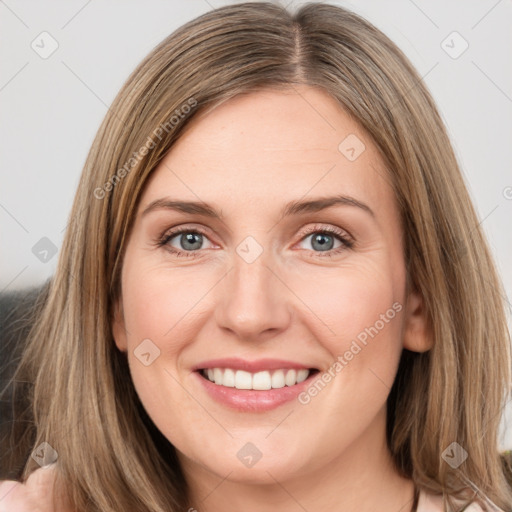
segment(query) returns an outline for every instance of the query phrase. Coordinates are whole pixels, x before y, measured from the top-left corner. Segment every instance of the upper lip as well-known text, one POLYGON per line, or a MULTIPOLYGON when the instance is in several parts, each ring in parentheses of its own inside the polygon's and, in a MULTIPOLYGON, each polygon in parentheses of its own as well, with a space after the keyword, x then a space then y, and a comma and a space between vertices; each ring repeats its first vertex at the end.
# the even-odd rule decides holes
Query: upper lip
POLYGON ((236 370, 242 370, 253 373, 260 371, 280 369, 311 369, 313 368, 309 365, 282 359, 271 359, 269 358, 250 361, 239 358, 222 358, 218 359, 208 360, 198 364, 193 367, 193 371, 211 368, 228 368, 236 370))

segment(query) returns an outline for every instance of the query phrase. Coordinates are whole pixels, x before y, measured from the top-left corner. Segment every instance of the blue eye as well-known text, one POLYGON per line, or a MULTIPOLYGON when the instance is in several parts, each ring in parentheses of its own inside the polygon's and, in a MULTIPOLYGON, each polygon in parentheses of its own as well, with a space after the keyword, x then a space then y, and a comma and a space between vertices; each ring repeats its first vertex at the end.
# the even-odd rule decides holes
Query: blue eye
MULTIPOLYGON (((301 248, 312 252, 314 256, 318 256, 322 257, 326 256, 330 257, 353 247, 354 243, 352 239, 342 230, 328 226, 322 226, 320 230, 318 226, 315 226, 305 233, 302 233, 302 237, 300 243, 304 243, 309 240, 309 247, 303 247, 301 248)), ((206 235, 197 228, 190 228, 184 227, 165 234, 156 242, 158 246, 163 247, 177 257, 195 257, 201 255, 201 249, 208 249, 213 247, 212 243, 206 235), (211 244, 204 248, 205 243, 211 244)))
POLYGON ((167 247, 169 251, 179 256, 195 257, 198 250, 205 248, 202 247, 204 242, 209 240, 204 234, 196 230, 184 228, 186 229, 179 229, 167 234, 160 240, 159 245, 167 247))
MULTIPOLYGON (((182 249, 189 250, 195 250, 200 249, 203 242, 203 235, 199 233, 190 232, 188 233, 183 233, 178 235, 178 242, 182 249)), ((172 237, 176 239, 176 236, 172 237)))
MULTIPOLYGON (((308 236, 307 238, 311 238, 311 243, 313 248, 319 251, 327 251, 333 249, 336 241, 337 241, 333 235, 328 234, 319 232, 308 236)), ((337 242, 341 245, 341 242, 337 242)))
POLYGON ((180 251, 190 251, 188 252, 196 251, 200 249, 204 249, 207 247, 203 247, 204 242, 209 241, 207 237, 197 231, 189 230, 177 231, 179 232, 170 233, 164 243, 180 251))
MULTIPOLYGON (((325 227, 321 229, 315 228, 302 238, 301 243, 307 242, 312 249, 316 256, 331 256, 353 246, 353 241, 349 239, 343 231, 331 227, 325 228, 325 227)), ((305 250, 309 250, 308 246, 305 250)))

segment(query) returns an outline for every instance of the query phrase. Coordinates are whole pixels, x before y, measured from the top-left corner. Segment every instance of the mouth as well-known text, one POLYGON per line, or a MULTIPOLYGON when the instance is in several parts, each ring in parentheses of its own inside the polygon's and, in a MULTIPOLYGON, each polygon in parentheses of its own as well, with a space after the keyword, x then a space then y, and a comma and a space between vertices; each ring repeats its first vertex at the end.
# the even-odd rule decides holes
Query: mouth
POLYGON ((264 360, 249 362, 234 358, 230 358, 202 363, 194 368, 192 373, 196 376, 200 386, 212 400, 222 405, 240 412, 264 412, 294 401, 307 388, 320 372, 319 368, 309 367, 296 363, 282 360, 264 360))
POLYGON ((199 374, 205 379, 219 386, 241 390, 251 390, 262 391, 294 386, 303 382, 320 370, 313 368, 302 368, 298 369, 290 368, 286 368, 253 372, 231 368, 211 367, 198 370, 199 374))

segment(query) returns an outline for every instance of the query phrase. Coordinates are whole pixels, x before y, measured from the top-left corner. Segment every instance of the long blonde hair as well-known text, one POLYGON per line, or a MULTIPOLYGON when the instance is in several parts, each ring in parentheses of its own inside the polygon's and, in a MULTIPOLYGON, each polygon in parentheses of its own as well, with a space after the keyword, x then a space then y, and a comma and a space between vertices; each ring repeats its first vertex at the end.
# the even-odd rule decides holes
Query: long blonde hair
MULTIPOLYGON (((48 295, 31 332, 15 380, 30 380, 31 423, 23 423, 18 439, 28 452, 46 441, 57 451, 59 468, 72 502, 78 511, 118 512, 122 510, 165 512, 187 509, 187 486, 174 449, 152 423, 138 399, 130 378, 126 357, 116 349, 111 332, 112 309, 121 292, 120 275, 126 243, 141 193, 149 176, 193 118, 236 96, 269 87, 288 89, 299 83, 322 88, 338 101, 370 135, 386 163, 400 209, 405 242, 405 258, 410 286, 422 292, 434 342, 432 350, 421 354, 404 350, 398 373, 388 401, 388 445, 399 472, 425 491, 444 494, 448 506, 453 507, 452 497, 472 498, 486 506, 485 497, 504 509, 510 509, 512 496, 498 451, 498 432, 501 413, 510 390, 510 341, 499 280, 441 119, 423 81, 400 50, 380 31, 360 17, 338 6, 307 3, 294 14, 275 4, 258 2, 227 6, 212 11, 182 26, 156 47, 131 74, 108 111, 90 150, 74 201, 55 276, 48 282, 48 295), (444 461, 443 452, 455 441, 469 454, 465 462, 455 469, 444 461)), ((22 476, 26 478, 38 465, 29 457, 22 476)))

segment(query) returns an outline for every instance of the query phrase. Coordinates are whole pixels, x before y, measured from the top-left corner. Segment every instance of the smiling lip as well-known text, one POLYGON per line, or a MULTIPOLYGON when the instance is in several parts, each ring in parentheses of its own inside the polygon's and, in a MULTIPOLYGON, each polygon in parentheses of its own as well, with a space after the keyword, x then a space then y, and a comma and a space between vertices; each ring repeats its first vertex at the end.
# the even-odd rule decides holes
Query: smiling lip
POLYGON ((261 359, 253 361, 247 361, 240 358, 223 358, 221 359, 209 360, 196 365, 192 368, 194 371, 198 370, 218 367, 221 368, 231 368, 237 370, 242 370, 253 373, 260 371, 283 369, 311 369, 310 365, 298 363, 286 360, 276 359, 261 359))
POLYGON ((311 366, 285 360, 271 359, 262 359, 255 361, 247 361, 237 358, 227 358, 206 361, 195 366, 193 373, 211 398, 224 405, 241 412, 264 412, 278 407, 297 398, 298 395, 308 387, 319 371, 312 371, 307 379, 294 385, 275 389, 263 390, 254 390, 238 389, 215 384, 203 376, 201 370, 211 368, 230 368, 236 370, 242 370, 253 373, 266 370, 289 369, 312 369, 311 366))

